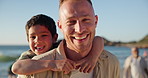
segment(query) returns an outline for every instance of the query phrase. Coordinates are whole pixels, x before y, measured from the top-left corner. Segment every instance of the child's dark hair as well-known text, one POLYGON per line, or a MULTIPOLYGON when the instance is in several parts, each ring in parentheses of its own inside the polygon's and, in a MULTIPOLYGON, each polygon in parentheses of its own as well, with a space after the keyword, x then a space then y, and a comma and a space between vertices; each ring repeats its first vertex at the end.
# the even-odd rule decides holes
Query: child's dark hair
POLYGON ((53 38, 55 34, 57 34, 55 22, 51 17, 41 14, 39 14, 37 15, 32 17, 27 23, 25 27, 26 28, 27 40, 28 38, 29 34, 28 36, 28 32, 30 28, 31 27, 37 25, 42 25, 46 27, 46 29, 47 27, 50 32, 53 38))

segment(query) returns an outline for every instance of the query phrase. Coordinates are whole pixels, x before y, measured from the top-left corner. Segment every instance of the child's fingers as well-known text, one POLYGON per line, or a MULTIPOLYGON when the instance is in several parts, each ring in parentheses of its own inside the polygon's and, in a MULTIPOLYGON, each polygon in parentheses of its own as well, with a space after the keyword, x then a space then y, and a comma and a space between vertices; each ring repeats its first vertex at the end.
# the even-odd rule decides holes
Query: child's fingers
POLYGON ((70 60, 68 60, 70 64, 72 67, 72 69, 76 68, 76 63, 70 60))
POLYGON ((73 65, 68 61, 67 61, 65 66, 67 66, 65 67, 69 70, 67 71, 74 69, 73 65))
POLYGON ((64 74, 66 74, 71 73, 69 72, 73 69, 69 68, 70 67, 66 65, 64 70, 64 74))
POLYGON ((87 69, 87 73, 88 73, 92 72, 95 66, 93 67, 91 67, 88 71, 87 69))
POLYGON ((83 71, 85 73, 90 73, 88 72, 92 67, 90 65, 86 67, 83 71))
POLYGON ((80 68, 80 64, 79 66, 76 66, 75 68, 76 70, 80 68))
POLYGON ((84 62, 80 61, 76 61, 76 66, 78 66, 82 64, 84 62))
POLYGON ((83 71, 87 68, 87 64, 83 64, 82 66, 81 64, 80 72, 85 72, 83 71))
POLYGON ((90 69, 87 71, 88 73, 92 72, 95 67, 95 64, 91 65, 90 69))
POLYGON ((70 71, 64 71, 64 74, 66 74, 70 73, 70 71))
POLYGON ((63 69, 63 71, 66 71, 63 73, 67 74, 68 73, 73 69, 74 69, 74 64, 76 64, 72 61, 67 59, 63 69))
POLYGON ((64 70, 65 72, 66 70, 66 72, 71 70, 71 68, 67 65, 65 65, 64 70))
POLYGON ((82 65, 85 64, 86 62, 86 60, 83 60, 83 59, 79 61, 74 62, 76 63, 76 67, 84 66, 82 65))

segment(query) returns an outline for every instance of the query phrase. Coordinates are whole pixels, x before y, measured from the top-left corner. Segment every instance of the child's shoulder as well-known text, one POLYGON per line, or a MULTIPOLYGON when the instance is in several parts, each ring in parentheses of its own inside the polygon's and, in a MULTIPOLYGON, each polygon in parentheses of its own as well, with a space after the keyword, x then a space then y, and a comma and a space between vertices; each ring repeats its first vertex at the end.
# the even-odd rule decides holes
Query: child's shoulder
POLYGON ((30 50, 26 50, 28 51, 24 51, 21 55, 22 56, 23 55, 28 55, 33 56, 37 55, 30 50))
POLYGON ((20 59, 30 59, 34 57, 35 56, 37 55, 30 50, 26 50, 28 51, 23 52, 19 58, 20 59))
POLYGON ((35 54, 30 50, 26 50, 28 51, 25 51, 20 55, 25 54, 35 54))
POLYGON ((53 49, 42 54, 36 56, 31 59, 40 60, 48 60, 46 59, 54 60, 55 58, 55 56, 57 52, 56 48, 54 49, 53 49))

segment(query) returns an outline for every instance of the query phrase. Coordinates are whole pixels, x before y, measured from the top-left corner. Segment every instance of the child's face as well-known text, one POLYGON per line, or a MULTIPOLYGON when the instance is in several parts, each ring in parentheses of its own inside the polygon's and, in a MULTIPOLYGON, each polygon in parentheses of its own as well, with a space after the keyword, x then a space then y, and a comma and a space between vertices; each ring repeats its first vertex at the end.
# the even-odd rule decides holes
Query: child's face
POLYGON ((28 34, 29 34, 28 37, 30 49, 36 54, 39 55, 43 53, 44 53, 50 49, 54 41, 55 41, 53 37, 52 39, 52 36, 50 32, 45 26, 37 25, 35 26, 33 26, 29 29, 28 34))

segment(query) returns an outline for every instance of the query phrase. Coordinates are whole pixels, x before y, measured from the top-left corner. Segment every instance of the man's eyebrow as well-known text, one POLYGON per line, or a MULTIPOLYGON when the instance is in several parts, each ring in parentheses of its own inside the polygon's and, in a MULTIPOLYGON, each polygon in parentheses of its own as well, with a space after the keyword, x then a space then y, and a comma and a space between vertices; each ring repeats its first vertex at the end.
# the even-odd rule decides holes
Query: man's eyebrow
MULTIPOLYGON (((67 18, 67 20, 69 19, 73 19, 78 17, 76 16, 71 16, 67 18)), ((79 18, 90 17, 90 15, 89 15, 83 15, 79 18)))
POLYGON ((83 15, 83 17, 90 17, 90 15, 83 15))

